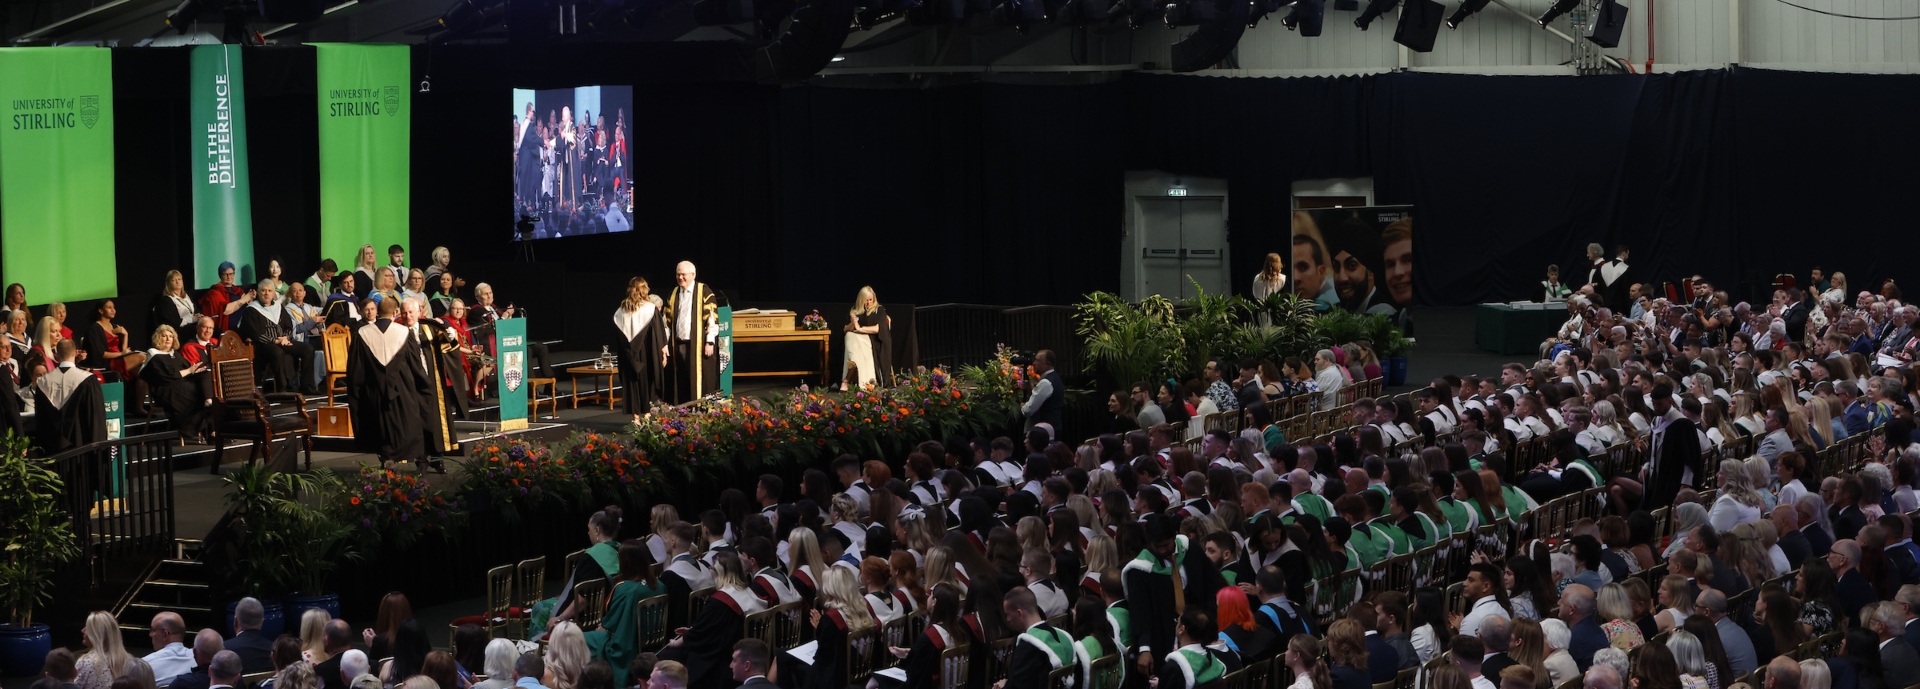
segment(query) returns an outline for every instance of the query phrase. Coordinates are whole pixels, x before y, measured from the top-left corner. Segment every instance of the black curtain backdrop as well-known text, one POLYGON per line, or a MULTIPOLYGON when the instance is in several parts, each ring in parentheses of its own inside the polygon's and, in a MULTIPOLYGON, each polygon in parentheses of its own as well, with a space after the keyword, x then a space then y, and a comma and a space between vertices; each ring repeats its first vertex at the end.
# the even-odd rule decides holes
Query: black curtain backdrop
MULTIPOLYGON (((596 345, 627 275, 644 275, 664 292, 678 260, 696 261, 702 278, 743 307, 780 302, 849 303, 859 286, 872 285, 886 303, 1070 303, 1091 290, 1120 290, 1124 173, 1140 169, 1228 180, 1232 285, 1246 285, 1266 252, 1287 250, 1292 180, 1373 176, 1379 203, 1416 206, 1417 300, 1435 306, 1527 298, 1549 262, 1578 277, 1587 242, 1631 245, 1638 280, 1675 280, 1697 272, 1752 299, 1777 271, 1803 274, 1815 264, 1847 273, 1856 290, 1889 278, 1920 285, 1911 256, 1920 241, 1885 204, 1920 181, 1908 159, 1920 141, 1907 113, 1920 111, 1920 75, 1826 75, 1749 69, 1596 77, 1512 77, 1405 73, 1341 78, 1240 79, 1134 74, 1104 84, 1067 86, 972 84, 925 90, 755 85, 747 52, 727 44, 700 42, 630 46, 416 47, 413 70, 432 87, 414 95, 412 256, 423 264, 434 245, 453 247, 455 274, 498 285, 501 299, 535 307, 534 336, 596 345), (548 88, 633 84, 635 232, 513 244, 507 124, 512 88, 548 88)), ((124 321, 145 336, 141 315, 165 272, 191 257, 187 49, 116 49, 118 272, 124 321)), ((256 263, 279 254, 293 278, 304 278, 320 259, 313 49, 296 46, 246 50, 256 263)), ((76 303, 70 325, 92 312, 76 303)))

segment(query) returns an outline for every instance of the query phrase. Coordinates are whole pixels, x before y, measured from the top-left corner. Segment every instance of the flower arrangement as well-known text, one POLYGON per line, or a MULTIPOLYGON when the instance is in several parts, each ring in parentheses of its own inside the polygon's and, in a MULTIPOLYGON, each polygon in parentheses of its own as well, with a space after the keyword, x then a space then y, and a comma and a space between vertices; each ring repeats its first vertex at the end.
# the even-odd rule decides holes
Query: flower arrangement
POLYGON ((976 390, 976 394, 985 401, 1003 405, 1010 410, 1017 408, 1025 398, 1033 376, 1027 367, 1012 363, 1017 352, 1003 344, 998 345, 994 359, 982 365, 964 367, 960 373, 961 378, 976 390))
POLYGON ((500 510, 509 524, 520 521, 522 507, 537 507, 549 501, 561 501, 582 496, 584 490, 573 470, 567 468, 564 459, 555 462, 549 461, 554 453, 550 448, 515 438, 499 438, 492 442, 473 448, 468 458, 462 462, 462 492, 484 496, 491 505, 500 510))
POLYGON ((618 502, 644 490, 651 479, 658 479, 658 474, 650 470, 651 462, 630 438, 619 435, 594 432, 582 432, 574 435, 562 444, 566 449, 555 461, 571 467, 571 473, 585 482, 588 492, 599 502, 618 502))
POLYGON ((801 324, 802 330, 809 331, 821 331, 829 329, 829 325, 817 309, 802 317, 801 324))
POLYGON ((367 534, 392 536, 403 548, 426 532, 444 529, 457 519, 461 506, 458 500, 431 486, 414 474, 402 474, 362 462, 352 478, 344 478, 341 485, 329 491, 329 507, 341 520, 367 534))

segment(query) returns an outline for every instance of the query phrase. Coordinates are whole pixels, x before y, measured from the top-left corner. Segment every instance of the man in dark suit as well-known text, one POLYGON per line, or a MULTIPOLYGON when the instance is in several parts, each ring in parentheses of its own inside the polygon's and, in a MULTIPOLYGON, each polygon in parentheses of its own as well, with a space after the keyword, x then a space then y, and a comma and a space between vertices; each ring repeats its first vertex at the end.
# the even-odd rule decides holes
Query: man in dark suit
POLYGON ((1481 671, 1482 676, 1499 677, 1501 671, 1518 664, 1507 652, 1511 638, 1510 621, 1506 618, 1495 616, 1488 616, 1481 624, 1479 631, 1486 655, 1482 659, 1481 671))
POLYGON ((240 657, 234 652, 230 650, 222 650, 214 655, 207 667, 210 684, 209 689, 232 689, 240 686, 243 672, 243 663, 240 657))
POLYGON ((766 676, 771 660, 771 652, 769 646, 761 639, 747 638, 739 641, 734 646, 730 667, 734 681, 741 682, 738 689, 774 689, 776 685, 768 680, 766 676))
POLYGON ((1884 514, 1875 522, 1887 532, 1884 554, 1893 567, 1893 573, 1897 575, 1902 584, 1920 584, 1920 557, 1916 557, 1910 536, 1905 515, 1897 513, 1884 514))
POLYGON ((1595 592, 1583 584, 1571 584, 1561 593, 1559 618, 1567 622, 1571 632, 1568 650, 1583 674, 1592 666, 1593 653, 1610 645, 1607 636, 1598 623, 1595 608, 1595 592))
POLYGON ((201 630, 196 634, 192 650, 197 666, 187 673, 177 676, 169 686, 169 689, 209 689, 212 683, 209 673, 209 666, 215 656, 225 649, 222 637, 216 630, 209 628, 201 630))
POLYGON ((1905 619, 1898 604, 1886 604, 1880 606, 1871 620, 1869 628, 1877 634, 1880 641, 1879 655, 1881 660, 1883 687, 1906 687, 1920 682, 1920 653, 1903 638, 1905 619))
POLYGON ((260 631, 264 621, 264 607, 260 601, 250 596, 240 600, 236 605, 233 622, 236 632, 235 636, 225 641, 225 650, 233 651, 241 660, 243 674, 270 672, 275 669, 271 658, 272 640, 260 631))
POLYGON ((1797 510, 1792 505, 1782 504, 1775 508, 1771 514, 1771 520, 1779 537, 1777 543, 1790 563, 1801 563, 1814 556, 1807 535, 1800 530, 1797 510))
POLYGON ((336 618, 328 622, 324 629, 323 642, 325 652, 330 656, 327 660, 315 666, 314 671, 324 689, 346 689, 351 679, 340 676, 344 653, 351 648, 354 635, 351 626, 344 620, 336 618))
POLYGON ((1896 593, 1894 604, 1901 613, 1904 620, 1902 624, 1902 635, 1909 645, 1920 650, 1920 630, 1920 585, 1905 585, 1896 593))
MULTIPOLYGON (((1875 590, 1857 568, 1863 553, 1857 542, 1850 539, 1842 539, 1834 542, 1832 550, 1827 557, 1827 562, 1837 574, 1836 594, 1842 607, 1841 613, 1851 617, 1865 606, 1878 600, 1875 590)), ((1906 686, 1914 682, 1895 685, 1889 677, 1887 686, 1906 686)))
POLYGON ((1368 654, 1367 670, 1370 677, 1369 681, 1376 684, 1393 681, 1397 674, 1400 663, 1397 650, 1377 632, 1378 613, 1371 602, 1361 601, 1348 608, 1347 617, 1359 623, 1364 631, 1366 647, 1368 654))

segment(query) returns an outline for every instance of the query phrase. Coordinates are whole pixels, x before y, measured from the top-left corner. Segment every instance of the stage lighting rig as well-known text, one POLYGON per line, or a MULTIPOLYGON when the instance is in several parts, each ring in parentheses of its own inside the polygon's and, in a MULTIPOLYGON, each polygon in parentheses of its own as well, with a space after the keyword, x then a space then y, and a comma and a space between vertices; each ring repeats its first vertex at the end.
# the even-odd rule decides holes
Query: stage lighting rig
POLYGON ((1408 0, 1402 9, 1393 40, 1397 43, 1417 52, 1432 52, 1445 11, 1445 7, 1435 0, 1408 0))
POLYGON ((1391 11, 1399 4, 1399 0, 1369 0, 1365 9, 1355 21, 1355 25, 1363 31, 1368 30, 1372 22, 1384 13, 1391 11))
POLYGON ((1302 36, 1316 37, 1322 34, 1324 15, 1324 0, 1296 0, 1286 17, 1282 19, 1282 25, 1291 31, 1297 30, 1302 36))
POLYGON ((1449 29, 1455 29, 1469 17, 1483 9, 1488 4, 1489 0, 1463 0, 1458 9, 1449 17, 1444 22, 1449 29))
POLYGON ((1166 5, 1164 12, 1164 21, 1168 27, 1193 26, 1214 21, 1219 14, 1214 0, 1176 0, 1166 5))
POLYGON ((1574 9, 1578 4, 1580 0, 1556 0, 1537 20, 1538 26, 1545 27, 1559 17, 1574 9))
POLYGON ((1600 47, 1607 48, 1617 47, 1625 25, 1628 9, 1615 0, 1601 0, 1591 31, 1586 38, 1600 47))
MULTIPOLYGON (((182 35, 188 31, 188 27, 196 22, 204 15, 218 12, 223 26, 222 43, 231 44, 264 45, 264 37, 252 28, 251 22, 257 16, 254 3, 247 0, 186 0, 165 16, 165 24, 182 35)), ((266 3, 261 3, 261 9, 278 9, 266 3)))

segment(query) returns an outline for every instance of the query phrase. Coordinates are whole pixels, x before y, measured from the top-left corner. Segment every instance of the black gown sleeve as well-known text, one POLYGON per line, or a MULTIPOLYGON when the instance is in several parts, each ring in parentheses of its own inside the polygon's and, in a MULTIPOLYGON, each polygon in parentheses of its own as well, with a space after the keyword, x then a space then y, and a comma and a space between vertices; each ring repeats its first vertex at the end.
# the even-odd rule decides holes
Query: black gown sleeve
POLYGON ((844 666, 848 632, 841 628, 824 612, 816 629, 816 639, 819 643, 816 650, 815 663, 806 670, 805 689, 845 689, 841 685, 846 671, 844 666))
POLYGON ((934 682, 940 672, 940 650, 936 648, 927 634, 923 633, 916 637, 903 664, 903 668, 907 674, 907 680, 900 689, 924 689, 937 686, 934 682))
POLYGON ((1185 677, 1178 664, 1169 660, 1162 660, 1156 675, 1159 681, 1156 689, 1187 689, 1185 677))
POLYGON ((667 598, 667 628, 671 630, 688 625, 685 612, 690 595, 692 589, 684 578, 675 572, 666 571, 661 574, 660 579, 665 585, 667 598))
POLYGON ((689 687, 713 686, 718 678, 708 676, 713 673, 726 671, 733 645, 741 638, 744 618, 726 603, 715 600, 705 605, 683 639, 681 647, 664 649, 659 655, 662 660, 675 660, 684 664, 688 669, 689 687))
POLYGON ((105 330, 96 322, 90 322, 85 326, 82 348, 86 353, 85 359, 78 362, 81 367, 91 369, 100 369, 107 368, 106 346, 107 336, 105 330))
POLYGON ((877 382, 882 387, 891 387, 894 383, 894 368, 892 360, 892 335, 889 320, 884 305, 877 305, 875 314, 878 331, 873 337, 872 355, 877 371, 877 382))
POLYGON ((1005 689, 1048 689, 1047 676, 1052 669, 1051 663, 1044 654, 1028 643, 1016 640, 1008 664, 1005 689))

